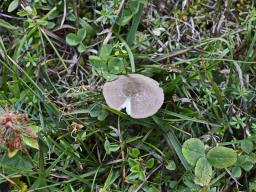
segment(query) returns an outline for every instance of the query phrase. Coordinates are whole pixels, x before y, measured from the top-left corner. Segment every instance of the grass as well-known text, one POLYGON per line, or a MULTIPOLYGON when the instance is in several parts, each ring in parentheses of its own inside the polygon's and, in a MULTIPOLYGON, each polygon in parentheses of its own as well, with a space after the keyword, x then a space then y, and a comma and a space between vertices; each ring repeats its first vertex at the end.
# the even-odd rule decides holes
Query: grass
MULTIPOLYGON (((161 2, 153 1, 126 1, 122 4, 118 1, 78 1, 34 2, 21 1, 12 12, 6 11, 13 1, 7 0, 0 5, 0 172, 0 190, 15 191, 86 191, 114 192, 123 191, 145 191, 149 192, 166 191, 256 191, 255 162, 255 141, 256 125, 255 94, 256 85, 255 76, 256 63, 255 44, 256 39, 255 26, 256 9, 254 1, 236 1, 225 4, 221 1, 198 0, 191 2, 168 1, 174 6, 161 7, 161 2), (102 87, 106 81, 114 80, 118 75, 136 72, 156 79, 164 90, 165 98, 164 104, 157 114, 145 119, 133 119, 123 112, 108 107, 102 95, 102 87), (213 168, 213 174, 209 183, 203 186, 195 181, 194 167, 188 163, 182 151, 182 144, 190 138, 198 138, 203 142, 206 152, 216 146, 226 146, 235 150, 238 157, 237 163, 225 169, 213 168), (8 112, 12 114, 23 114, 29 117, 28 127, 38 129, 37 138, 24 141, 21 148, 16 151, 7 147, 8 136, 2 138, 5 122, 1 117, 8 112), (71 33, 75 33, 80 29, 85 29, 86 37, 82 40, 74 37, 73 41, 82 41, 87 50, 82 51, 66 42, 65 37, 71 33), (118 58, 121 63, 117 63, 117 72, 110 68, 108 64, 112 58, 118 58), (106 49, 102 43, 110 33, 106 49)), ((14 128, 20 131, 25 128, 18 123, 14 128)))

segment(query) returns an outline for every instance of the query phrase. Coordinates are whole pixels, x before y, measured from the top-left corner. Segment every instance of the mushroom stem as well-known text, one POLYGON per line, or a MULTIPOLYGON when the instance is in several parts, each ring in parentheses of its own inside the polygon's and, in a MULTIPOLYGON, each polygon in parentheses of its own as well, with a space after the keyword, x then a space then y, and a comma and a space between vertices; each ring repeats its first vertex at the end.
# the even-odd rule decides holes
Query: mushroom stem
POLYGON ((119 110, 126 108, 126 112, 129 116, 131 113, 131 97, 127 97, 123 104, 120 106, 119 110))

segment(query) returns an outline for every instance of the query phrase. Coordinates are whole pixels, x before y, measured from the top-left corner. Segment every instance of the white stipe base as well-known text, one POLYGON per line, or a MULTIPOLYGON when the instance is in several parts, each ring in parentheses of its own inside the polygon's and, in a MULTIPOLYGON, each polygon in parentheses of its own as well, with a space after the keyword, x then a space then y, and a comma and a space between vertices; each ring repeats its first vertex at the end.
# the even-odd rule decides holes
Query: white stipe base
POLYGON ((130 97, 126 98, 126 99, 123 104, 119 107, 119 110, 126 108, 126 112, 129 116, 131 113, 131 98, 130 97))

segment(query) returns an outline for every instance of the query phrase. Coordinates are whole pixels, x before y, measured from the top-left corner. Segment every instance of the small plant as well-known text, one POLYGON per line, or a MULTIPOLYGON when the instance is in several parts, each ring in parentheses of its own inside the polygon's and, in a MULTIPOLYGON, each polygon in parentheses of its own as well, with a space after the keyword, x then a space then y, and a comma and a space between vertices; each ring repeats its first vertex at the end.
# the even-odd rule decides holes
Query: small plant
POLYGON ((205 147, 202 141, 198 139, 194 138, 188 140, 184 143, 182 148, 182 152, 188 163, 194 167, 194 176, 195 174, 194 182, 199 185, 205 188, 210 188, 213 175, 213 169, 212 167, 216 168, 221 169, 229 167, 233 165, 237 162, 237 154, 233 149, 221 146, 217 146, 212 148, 206 153, 205 151, 205 147))
POLYGON ((66 37, 66 42, 71 46, 77 47, 77 49, 79 53, 83 53, 86 49, 86 47, 83 42, 86 37, 86 29, 84 28, 77 30, 77 33, 69 33, 66 37))
POLYGON ((106 1, 108 2, 103 1, 101 4, 100 2, 97 4, 103 8, 99 11, 97 10, 95 10, 96 14, 98 14, 98 18, 96 20, 97 24, 98 23, 106 24, 113 23, 117 17, 115 14, 115 5, 114 1, 106 1))
POLYGON ((236 115, 238 116, 232 117, 230 124, 230 125, 236 129, 241 129, 245 127, 246 126, 246 122, 244 121, 246 121, 246 117, 240 117, 240 115, 236 115))
MULTIPOLYGON (((107 80, 112 80, 116 79, 118 74, 123 73, 126 71, 126 61, 123 57, 119 55, 120 53, 120 47, 114 46, 111 44, 105 44, 107 45, 102 45, 102 46, 99 52, 98 56, 91 56, 90 55, 89 60, 92 65, 94 71, 102 76, 107 80), (115 52, 114 55, 110 54, 114 51, 115 52)), ((127 53, 122 49, 121 52, 123 53, 127 53)))

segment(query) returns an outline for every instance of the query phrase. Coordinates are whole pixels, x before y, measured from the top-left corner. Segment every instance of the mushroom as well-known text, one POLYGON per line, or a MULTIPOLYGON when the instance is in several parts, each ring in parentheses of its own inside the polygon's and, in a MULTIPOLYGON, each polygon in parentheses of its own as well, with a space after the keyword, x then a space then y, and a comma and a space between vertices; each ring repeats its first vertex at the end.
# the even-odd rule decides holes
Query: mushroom
POLYGON ((153 115, 159 110, 162 105, 164 100, 164 96, 163 89, 159 87, 159 83, 156 81, 150 78, 140 74, 130 74, 128 75, 120 75, 116 80, 109 82, 105 83, 103 90, 103 94, 105 99, 108 106, 117 110, 126 109, 127 114, 136 119, 145 118, 153 115))

